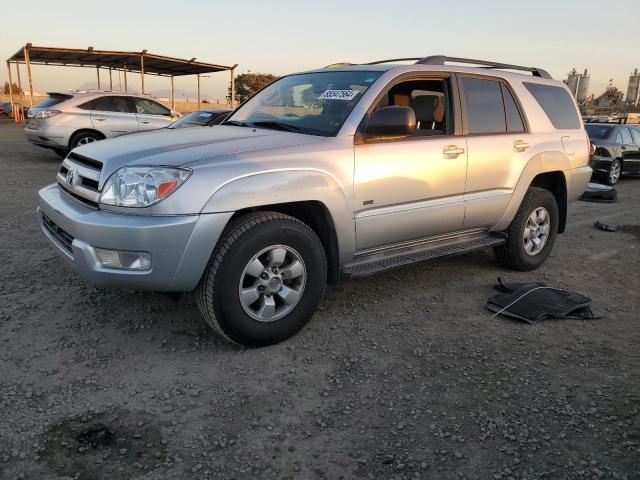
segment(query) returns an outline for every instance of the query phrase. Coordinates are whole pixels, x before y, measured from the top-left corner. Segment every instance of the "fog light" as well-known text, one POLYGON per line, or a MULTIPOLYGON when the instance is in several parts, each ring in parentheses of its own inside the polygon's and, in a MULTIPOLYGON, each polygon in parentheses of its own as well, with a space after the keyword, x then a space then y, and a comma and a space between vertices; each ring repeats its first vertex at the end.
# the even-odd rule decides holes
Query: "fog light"
POLYGON ((128 270, 143 271, 151 269, 151 253, 145 252, 123 251, 94 248, 97 257, 103 267, 107 268, 128 270))

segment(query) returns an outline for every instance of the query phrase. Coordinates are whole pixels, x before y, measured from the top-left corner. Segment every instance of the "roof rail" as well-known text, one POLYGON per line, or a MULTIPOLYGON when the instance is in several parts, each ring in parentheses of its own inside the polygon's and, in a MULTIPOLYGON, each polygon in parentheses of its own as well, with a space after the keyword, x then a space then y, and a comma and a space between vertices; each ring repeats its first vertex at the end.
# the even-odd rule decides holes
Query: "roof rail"
POLYGON ((443 65, 447 62, 467 63, 473 65, 478 65, 484 68, 506 69, 513 70, 526 71, 530 72, 535 76, 543 78, 552 79, 551 75, 545 70, 537 67, 529 67, 517 65, 474 59, 436 55, 438 56, 429 56, 419 59, 415 64, 432 65, 443 65))

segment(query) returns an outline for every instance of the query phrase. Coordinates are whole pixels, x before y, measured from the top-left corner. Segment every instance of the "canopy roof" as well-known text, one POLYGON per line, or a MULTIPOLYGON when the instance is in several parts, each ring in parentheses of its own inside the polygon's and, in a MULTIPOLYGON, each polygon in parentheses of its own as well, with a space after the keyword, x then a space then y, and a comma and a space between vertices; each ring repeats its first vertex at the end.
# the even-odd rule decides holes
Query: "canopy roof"
POLYGON ((94 66, 122 70, 126 67, 127 71, 164 76, 176 76, 201 74, 231 70, 235 67, 199 62, 194 58, 189 60, 170 57, 149 53, 145 50, 138 52, 131 52, 96 50, 91 47, 84 49, 60 48, 35 46, 28 44, 7 60, 11 62, 26 62, 25 52, 27 52, 30 64, 39 65, 77 66, 86 67, 94 66))

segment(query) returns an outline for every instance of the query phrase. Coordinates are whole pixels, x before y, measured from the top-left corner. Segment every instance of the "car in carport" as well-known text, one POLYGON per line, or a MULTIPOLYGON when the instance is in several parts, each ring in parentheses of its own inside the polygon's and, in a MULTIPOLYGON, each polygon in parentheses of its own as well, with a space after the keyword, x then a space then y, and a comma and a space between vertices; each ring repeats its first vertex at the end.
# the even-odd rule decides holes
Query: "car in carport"
POLYGON ((615 185, 621 178, 623 173, 640 173, 640 128, 634 125, 601 123, 590 123, 585 125, 586 130, 591 142, 595 147, 595 153, 591 156, 590 164, 594 172, 604 174, 606 184, 615 185))

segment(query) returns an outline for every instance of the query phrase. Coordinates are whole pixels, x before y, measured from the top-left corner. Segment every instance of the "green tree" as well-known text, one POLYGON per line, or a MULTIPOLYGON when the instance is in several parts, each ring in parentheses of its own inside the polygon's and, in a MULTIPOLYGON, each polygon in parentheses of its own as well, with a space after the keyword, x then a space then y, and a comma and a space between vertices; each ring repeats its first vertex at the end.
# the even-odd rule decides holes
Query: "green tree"
MULTIPOLYGON (((258 91, 279 78, 273 74, 255 73, 245 73, 237 76, 235 80, 235 89, 236 87, 235 98, 236 102, 240 103, 251 97, 258 91)), ((227 101, 231 101, 231 87, 229 87, 227 97, 226 96, 227 101)))
MULTIPOLYGON (((14 95, 20 95, 21 91, 21 90, 15 82, 12 85, 14 95)), ((8 94, 10 93, 9 82, 5 80, 4 89, 4 94, 8 94)))

